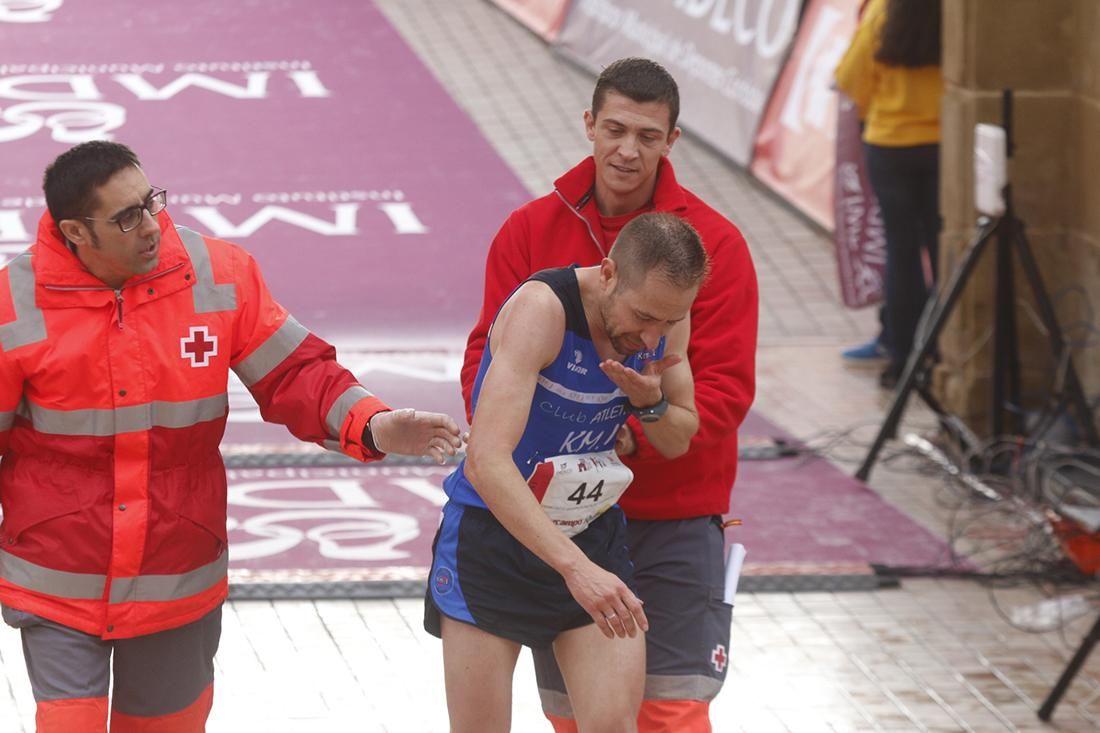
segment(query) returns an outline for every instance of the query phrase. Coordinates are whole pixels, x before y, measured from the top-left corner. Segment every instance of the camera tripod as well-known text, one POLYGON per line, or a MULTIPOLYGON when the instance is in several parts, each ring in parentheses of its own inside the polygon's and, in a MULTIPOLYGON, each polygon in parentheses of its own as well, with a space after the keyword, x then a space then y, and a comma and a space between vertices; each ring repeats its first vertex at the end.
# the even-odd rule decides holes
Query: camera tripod
MULTIPOLYGON (((1010 182, 1003 189, 1004 211, 999 217, 981 217, 977 235, 968 246, 961 263, 945 286, 941 297, 929 299, 924 316, 927 327, 911 351, 887 415, 867 455, 855 475, 861 480, 867 479, 885 442, 894 436, 911 393, 915 390, 927 405, 943 420, 949 415, 930 392, 929 375, 939 336, 962 291, 987 247, 995 243, 995 297, 991 402, 990 406, 991 428, 994 435, 1021 435, 1023 431, 1018 408, 1020 404, 1020 372, 1015 311, 1014 253, 1034 297, 1039 318, 1045 330, 1056 362, 1064 365, 1064 377, 1057 386, 1059 401, 1068 403, 1083 440, 1092 446, 1100 446, 1100 439, 1068 346, 1064 339, 1052 304, 1026 236, 1024 224, 1016 215, 1013 203, 1012 187, 1010 182)), ((1011 159, 1014 148, 1012 129, 1012 92, 1006 89, 1003 99, 1003 122, 1006 135, 1006 156, 1011 159)))
MULTIPOLYGON (((867 455, 855 475, 862 481, 867 479, 886 440, 894 437, 911 392, 915 390, 944 425, 957 424, 959 420, 947 412, 931 393, 929 375, 939 336, 962 291, 986 248, 995 242, 995 298, 991 402, 991 427, 993 435, 1024 435, 1020 412, 1020 371, 1015 309, 1014 254, 1035 299, 1038 316, 1047 335, 1056 363, 1064 366, 1063 376, 1055 386, 1059 404, 1068 407, 1082 439, 1092 447, 1100 446, 1100 438, 1068 345, 1065 341, 1052 304, 1026 236, 1024 224, 1016 215, 1010 182, 1003 189, 1004 211, 998 218, 981 217, 977 235, 968 246, 964 258, 946 285, 941 298, 930 298, 925 310, 926 331, 910 354, 887 415, 867 455)), ((1038 718, 1048 721, 1056 705, 1100 638, 1099 618, 1084 639, 1039 710, 1038 718)), ((1011 90, 1005 90, 1003 100, 1003 122, 1006 135, 1006 156, 1011 159, 1013 151, 1011 90)))

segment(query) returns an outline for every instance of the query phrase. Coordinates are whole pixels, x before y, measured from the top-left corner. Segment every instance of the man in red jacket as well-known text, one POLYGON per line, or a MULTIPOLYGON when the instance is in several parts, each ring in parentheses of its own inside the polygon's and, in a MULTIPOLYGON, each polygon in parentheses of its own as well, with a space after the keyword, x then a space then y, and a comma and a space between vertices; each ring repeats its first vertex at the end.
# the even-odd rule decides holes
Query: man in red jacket
MULTIPOLYGON (((723 600, 724 572, 722 515, 727 512, 737 464, 737 430, 753 399, 757 320, 757 284, 748 248, 737 228, 678 183, 667 156, 681 132, 676 126, 679 104, 677 84, 660 65, 644 59, 624 59, 607 66, 596 82, 591 109, 583 114, 586 132, 594 153, 556 181, 554 191, 513 211, 494 239, 487 258, 484 301, 478 322, 470 334, 462 372, 463 395, 469 412, 471 392, 488 331, 499 306, 519 283, 538 270, 575 263, 584 266, 600 263, 623 225, 644 211, 668 212, 684 218, 698 230, 711 261, 711 273, 692 307, 688 357, 695 380, 700 426, 687 454, 674 460, 663 459, 649 443, 634 417, 626 425, 617 448, 636 476, 620 503, 628 519, 628 542, 635 567, 635 586, 649 620, 646 692, 639 719, 640 731, 709 732, 709 702, 720 690, 728 664, 731 609, 723 600)), ((558 731, 576 730, 563 682, 549 650, 535 650, 542 707, 558 731)))
POLYGON ((249 388, 267 420, 286 425, 294 435, 367 462, 388 453, 429 454, 441 461, 460 446, 458 426, 447 415, 390 409, 336 362, 334 349, 294 320, 270 295, 254 260, 239 247, 171 224, 165 190, 151 186, 132 150, 117 143, 97 141, 82 144, 60 155, 45 172, 46 207, 35 244, 0 271, 0 593, 4 621, 20 629, 40 733, 88 733, 107 730, 109 686, 113 677, 110 723, 112 733, 201 733, 209 713, 213 695, 213 659, 220 637, 221 606, 227 595, 226 476, 219 449, 228 411, 227 379, 231 368, 249 388))

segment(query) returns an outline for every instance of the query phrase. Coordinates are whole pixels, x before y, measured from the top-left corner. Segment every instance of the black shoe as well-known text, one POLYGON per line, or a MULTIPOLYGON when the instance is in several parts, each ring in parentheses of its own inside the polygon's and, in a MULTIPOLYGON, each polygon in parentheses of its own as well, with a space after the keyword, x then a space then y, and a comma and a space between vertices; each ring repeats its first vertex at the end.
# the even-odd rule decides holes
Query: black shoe
POLYGON ((879 374, 879 386, 884 389, 889 390, 893 390, 897 387, 902 375, 903 368, 894 364, 890 364, 879 374))

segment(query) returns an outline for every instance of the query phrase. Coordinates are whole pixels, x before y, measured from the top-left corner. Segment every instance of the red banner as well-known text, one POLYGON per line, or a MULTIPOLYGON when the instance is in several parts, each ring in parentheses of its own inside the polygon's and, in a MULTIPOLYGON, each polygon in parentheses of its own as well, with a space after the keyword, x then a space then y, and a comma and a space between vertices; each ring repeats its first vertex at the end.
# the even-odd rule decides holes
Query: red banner
POLYGON ((837 96, 832 87, 834 71, 853 36, 861 0, 811 0, 797 34, 792 52, 769 103, 755 143, 752 173, 825 228, 834 229, 833 186, 837 96))
POLYGON ((842 300, 849 308, 859 308, 883 301, 883 283, 886 253, 885 234, 877 201, 870 186, 863 155, 860 120, 854 104, 843 95, 839 98, 837 122, 836 161, 834 184, 835 243, 837 252, 838 270, 842 300))
POLYGON ((558 36, 564 19, 572 0, 491 0, 494 4, 506 11, 524 25, 548 41, 554 41, 558 36))

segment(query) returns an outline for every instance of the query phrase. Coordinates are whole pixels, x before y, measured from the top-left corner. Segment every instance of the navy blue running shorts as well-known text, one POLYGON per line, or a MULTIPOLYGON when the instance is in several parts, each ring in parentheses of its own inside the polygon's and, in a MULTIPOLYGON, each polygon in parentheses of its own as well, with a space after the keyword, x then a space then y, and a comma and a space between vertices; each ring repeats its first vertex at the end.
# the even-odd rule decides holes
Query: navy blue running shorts
MULTIPOLYGON (((424 628, 436 637, 441 637, 441 615, 473 625, 491 634, 531 647, 548 647, 560 633, 592 623, 592 619, 571 596, 562 577, 512 536, 487 509, 449 502, 444 508, 442 521, 433 544, 433 560, 425 602, 424 628)), ((625 518, 618 506, 613 506, 583 531, 572 538, 588 558, 631 585, 633 570, 626 544, 625 518)))

